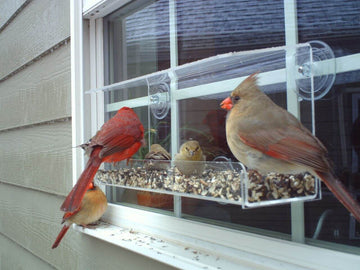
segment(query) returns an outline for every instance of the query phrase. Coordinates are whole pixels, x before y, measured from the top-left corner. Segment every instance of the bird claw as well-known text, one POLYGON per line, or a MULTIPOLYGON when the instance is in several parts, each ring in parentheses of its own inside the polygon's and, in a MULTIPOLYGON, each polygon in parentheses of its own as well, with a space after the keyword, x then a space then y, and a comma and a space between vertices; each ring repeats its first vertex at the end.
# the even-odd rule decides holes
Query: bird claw
POLYGON ((127 159, 126 164, 128 167, 130 163, 131 168, 133 166, 134 162, 134 160, 129 158, 130 159, 127 159))
POLYGON ((85 225, 79 225, 84 229, 96 229, 96 226, 97 228, 99 224, 100 226, 100 221, 99 221, 85 225))

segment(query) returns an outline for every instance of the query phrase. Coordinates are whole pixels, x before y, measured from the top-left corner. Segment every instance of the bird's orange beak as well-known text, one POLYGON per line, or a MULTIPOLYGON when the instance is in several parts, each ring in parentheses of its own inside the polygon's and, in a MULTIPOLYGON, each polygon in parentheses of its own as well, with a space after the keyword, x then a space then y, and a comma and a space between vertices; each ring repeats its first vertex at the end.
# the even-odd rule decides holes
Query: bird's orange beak
POLYGON ((91 182, 88 187, 88 190, 93 189, 95 188, 94 184, 95 183, 91 182))
POLYGON ((228 111, 232 109, 233 105, 232 101, 230 97, 227 97, 227 98, 223 100, 220 104, 221 108, 228 110, 228 111))

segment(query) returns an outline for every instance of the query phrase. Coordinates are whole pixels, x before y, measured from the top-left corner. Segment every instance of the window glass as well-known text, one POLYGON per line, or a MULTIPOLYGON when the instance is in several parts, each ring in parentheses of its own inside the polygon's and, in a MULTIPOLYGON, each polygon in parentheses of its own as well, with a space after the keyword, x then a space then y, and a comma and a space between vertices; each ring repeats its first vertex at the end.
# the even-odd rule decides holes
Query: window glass
POLYGON ((298 28, 299 34, 299 42, 306 42, 314 40, 320 40, 325 42, 331 46, 336 56, 342 56, 360 52, 360 15, 360 2, 355 0, 351 1, 345 1, 331 0, 324 2, 322 1, 306 0, 297 1, 298 28))
POLYGON ((285 44, 284 20, 283 3, 280 1, 262 1, 261 4, 253 1, 246 1, 228 0, 218 1, 214 0, 204 1, 193 1, 182 0, 176 1, 177 11, 178 51, 179 65, 223 53, 256 49, 268 47, 280 46, 285 44))
MULTIPOLYGON (((320 100, 316 101, 316 135, 324 144, 329 152, 329 156, 333 163, 334 170, 339 178, 352 192, 359 199, 360 188, 359 165, 358 128, 359 105, 358 101, 360 93, 360 71, 337 73, 335 83, 329 93, 320 100)), ((309 0, 307 1, 297 1, 299 41, 304 42, 311 40, 321 40, 330 45, 337 57, 359 53, 360 49, 358 45, 360 41, 360 1, 338 1, 334 0, 323 2, 309 0)), ((306 235, 311 243, 316 238, 318 243, 324 243, 320 240, 328 241, 356 246, 360 246, 360 227, 342 206, 327 189, 323 186, 323 197, 320 201, 305 204, 306 226, 306 235)), ((310 102, 302 102, 302 122, 309 122, 310 102)))
MULTIPOLYGON (((161 0, 157 1, 135 1, 124 7, 114 12, 105 18, 105 47, 109 48, 105 52, 105 62, 106 84, 111 84, 121 82, 147 74, 166 69, 170 67, 169 34, 169 9, 168 0, 161 0)), ((173 210, 173 201, 172 196, 119 188, 108 187, 108 197, 110 202, 117 203, 156 207, 160 209, 173 210)), ((149 118, 149 109, 146 102, 134 109, 144 126, 145 132, 145 137, 147 144, 154 143, 161 143, 168 151, 170 147, 170 138, 169 140, 170 129, 169 124, 170 114, 169 112, 166 118, 159 121, 155 118, 149 118)), ((149 92, 148 85, 148 81, 143 79, 117 86, 111 91, 105 92, 105 100, 106 104, 115 104, 124 101, 148 96, 149 92)), ((132 157, 135 159, 143 159, 148 151, 148 145, 142 148, 132 157)), ((113 110, 104 117, 108 119, 115 114, 116 110, 113 110)), ((107 165, 109 169, 112 165, 107 165)))
MULTIPOLYGON (((236 161, 227 145, 225 131, 226 112, 221 109, 219 104, 229 93, 209 95, 193 98, 187 98, 177 101, 177 111, 170 109, 164 117, 156 118, 145 102, 138 99, 153 94, 148 80, 142 78, 133 83, 137 77, 170 68, 170 57, 176 57, 180 65, 224 53, 251 50, 285 45, 285 33, 283 1, 239 1, 235 0, 215 1, 203 1, 181 0, 175 1, 176 13, 170 14, 169 0, 158 1, 135 1, 105 18, 106 41, 105 46, 105 65, 107 84, 125 82, 116 89, 106 94, 105 99, 108 104, 133 100, 144 103, 134 108, 145 126, 148 146, 141 149, 133 158, 143 159, 151 143, 160 143, 169 153, 171 148, 171 116, 177 114, 179 134, 179 144, 190 139, 198 140, 204 151, 207 162, 221 156, 236 161), (170 46, 170 29, 176 29, 177 46, 170 46), (170 25, 170 21, 176 21, 176 25, 170 25), (170 48, 178 48, 172 52, 170 48)), ((339 71, 335 83, 327 95, 315 101, 315 133, 327 148, 336 173, 343 182, 357 195, 360 191, 360 143, 358 139, 360 107, 360 80, 359 65, 350 72, 339 71)), ((318 39, 328 43, 334 51, 336 56, 350 55, 359 53, 360 30, 359 15, 360 9, 358 1, 339 2, 334 0, 329 2, 309 1, 298 1, 297 5, 299 37, 300 42, 318 39)), ((291 210, 288 204, 244 210, 237 205, 182 197, 182 217, 278 237, 291 240, 291 210)), ((305 203, 305 234, 308 243, 333 247, 331 242, 360 247, 360 227, 323 184, 322 186, 322 200, 305 203)), ((163 209, 173 211, 173 196, 139 192, 135 190, 113 189, 109 191, 111 201, 138 207, 150 206, 149 210, 163 209), (145 204, 144 200, 156 202, 162 201, 164 204, 145 204)), ((172 78, 164 78, 166 88, 173 90, 193 87, 195 92, 197 87, 217 80, 210 73, 207 80, 199 80, 188 73, 189 82, 185 80, 171 85, 172 78)), ((286 108, 286 83, 271 83, 261 87, 275 103, 286 108)), ((311 130, 312 126, 311 102, 299 98, 302 123, 311 130)), ((231 72, 225 74, 226 80, 238 77, 231 72)), ((359 249, 353 248, 349 251, 360 253, 359 249)))
MULTIPOLYGON (((263 234, 269 234, 269 231, 281 233, 282 238, 290 239, 291 229, 290 204, 277 206, 256 208, 243 210, 240 206, 187 198, 183 198, 182 203, 183 213, 188 215, 185 217, 194 219, 205 218, 206 222, 222 221, 221 225, 246 230, 251 230, 263 234)), ((224 157, 229 158, 233 161, 237 161, 230 151, 226 142, 225 124, 226 120, 226 111, 220 109, 219 104, 228 94, 198 98, 186 99, 179 102, 180 136, 180 144, 192 138, 199 141, 207 160, 211 161, 217 158, 224 157)), ((267 92, 276 89, 278 93, 268 94, 273 101, 282 106, 286 107, 285 83, 269 86, 261 89, 267 92)))
POLYGON ((137 1, 117 11, 106 17, 105 22, 106 26, 105 28, 106 36, 105 45, 108 46, 108 50, 105 54, 105 58, 107 62, 106 68, 108 69, 107 84, 111 84, 117 82, 129 79, 160 70, 170 68, 169 42, 169 11, 168 0, 153 1, 155 2, 143 1, 137 1))
MULTIPOLYGON (((352 72, 338 73, 334 85, 327 95, 316 102, 315 112, 316 122, 316 135, 323 143, 328 151, 335 173, 344 184, 350 189, 354 196, 360 199, 359 147, 360 129, 359 121, 360 79, 360 71, 354 71, 352 72)), ((306 236, 310 239, 316 239, 352 245, 360 247, 360 229, 348 212, 323 184, 322 195, 322 200, 310 203, 306 203, 305 207, 306 225, 306 236)), ((302 109, 301 121, 309 126, 311 114, 310 102, 304 101, 301 103, 302 109)))

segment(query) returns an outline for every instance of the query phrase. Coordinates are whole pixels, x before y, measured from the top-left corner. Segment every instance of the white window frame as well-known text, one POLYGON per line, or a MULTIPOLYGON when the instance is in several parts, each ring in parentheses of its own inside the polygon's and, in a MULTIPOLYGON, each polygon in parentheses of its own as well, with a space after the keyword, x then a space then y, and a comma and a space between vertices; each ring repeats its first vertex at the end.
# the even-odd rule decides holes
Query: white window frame
MULTIPOLYGON (((225 269, 235 265, 237 269, 353 269, 360 265, 360 256, 303 244, 304 240, 304 214, 303 203, 292 203, 292 241, 288 241, 187 220, 175 217, 128 207, 110 204, 104 218, 111 226, 93 230, 76 228, 85 233, 175 267, 190 269, 200 268, 217 269, 216 265, 225 269), (128 241, 132 236, 134 241, 128 241), (140 245, 147 241, 147 245, 140 245)), ((82 0, 83 4, 77 0, 71 0, 71 80, 72 102, 72 138, 73 146, 77 146, 96 132, 103 124, 104 102, 102 93, 92 93, 91 97, 84 95, 84 91, 104 86, 103 33, 103 17, 131 0, 82 0), (89 108, 97 109, 89 112, 89 108)), ((296 0, 284 0, 286 30, 286 45, 297 44, 296 0)), ((360 69, 360 54, 336 58, 336 72, 343 72, 360 69)), ((81 150, 73 147, 73 183, 75 184, 84 167, 84 156, 81 150)), ((297 98, 293 91, 288 91, 288 103, 293 114, 299 115, 297 98)), ((172 57, 171 66, 177 66, 177 61, 172 57)), ((173 28, 169 39, 176 39, 173 28)), ((292 88, 292 83, 289 79, 286 87, 292 88)), ((174 8, 174 2, 170 3, 170 8, 174 8)), ((176 46, 176 42, 171 42, 172 46, 176 46)), ((172 123, 177 123, 176 119, 172 119, 172 123)), ((176 105, 176 100, 171 101, 176 105)), ((176 18, 172 17, 173 23, 176 18)))

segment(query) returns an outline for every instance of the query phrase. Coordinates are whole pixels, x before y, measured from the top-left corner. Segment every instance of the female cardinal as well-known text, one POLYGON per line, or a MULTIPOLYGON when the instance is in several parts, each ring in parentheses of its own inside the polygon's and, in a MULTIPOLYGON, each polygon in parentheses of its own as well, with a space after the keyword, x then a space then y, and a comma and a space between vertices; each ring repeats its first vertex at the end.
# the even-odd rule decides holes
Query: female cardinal
POLYGON ((102 162, 116 162, 131 158, 143 144, 144 128, 137 115, 131 108, 123 107, 117 113, 114 117, 107 121, 90 141, 82 146, 90 156, 85 168, 73 189, 66 198, 61 207, 61 210, 68 212, 73 212, 78 209, 89 184, 93 179, 98 169, 102 162))
POLYGON ((52 250, 57 247, 68 230, 73 223, 86 227, 86 225, 90 224, 98 220, 103 214, 106 210, 107 206, 107 200, 105 195, 98 187, 94 186, 92 182, 91 182, 78 210, 74 212, 67 212, 64 214, 62 223, 66 222, 56 239, 52 246, 52 250))
POLYGON ((302 173, 307 171, 314 175, 317 175, 337 198, 354 216, 360 222, 360 205, 350 194, 345 187, 334 175, 327 157, 327 151, 323 144, 292 115, 288 112, 274 103, 262 92, 258 89, 256 73, 247 78, 233 91, 229 97, 222 101, 221 107, 229 111, 227 116, 226 127, 226 132, 227 142, 231 151, 237 159, 251 169, 255 169, 264 173, 273 172, 288 174, 302 173))

